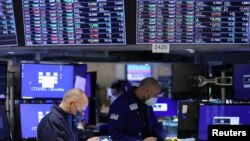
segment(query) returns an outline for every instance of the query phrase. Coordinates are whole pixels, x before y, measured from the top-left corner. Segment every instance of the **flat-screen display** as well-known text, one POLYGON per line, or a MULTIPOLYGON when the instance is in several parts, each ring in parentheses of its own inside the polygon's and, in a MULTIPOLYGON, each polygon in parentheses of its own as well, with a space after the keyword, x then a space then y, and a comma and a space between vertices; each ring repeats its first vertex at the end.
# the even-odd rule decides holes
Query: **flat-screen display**
POLYGON ((208 125, 249 125, 250 123, 250 105, 202 105, 202 103, 199 107, 199 117, 198 140, 207 140, 208 138, 208 125))
POLYGON ((97 72, 93 71, 94 72, 87 72, 86 77, 86 81, 85 90, 86 94, 89 98, 91 97, 95 97, 96 85, 96 78, 97 72))
POLYGON ((21 132, 21 136, 23 139, 28 138, 35 138, 37 134, 37 128, 38 124, 44 116, 50 112, 52 104, 20 104, 20 114, 21 132), (28 115, 30 116, 27 116, 28 115))
POLYGON ((236 100, 250 100, 250 64, 236 64, 234 65, 233 66, 233 74, 234 98, 236 100))
POLYGON ((4 140, 2 141, 10 139, 10 132, 9 123, 7 117, 7 115, 4 103, 0 103, 0 140, 4 140))
POLYGON ((152 77, 152 66, 148 64, 127 64, 126 67, 126 77, 128 81, 140 81, 145 78, 148 77, 152 77))
POLYGON ((249 30, 250 0, 216 0, 218 1, 210 0, 150 0, 152 1, 144 0, 137 0, 136 17, 136 40, 137 44, 167 43, 173 43, 208 44, 249 44, 250 40, 249 36, 250 34, 249 30))
POLYGON ((189 138, 193 138, 197 136, 198 124, 198 117, 197 119, 198 113, 199 101, 197 100, 182 100, 178 101, 178 128, 177 137, 182 139, 189 138))
POLYGON ((7 82, 7 64, 1 64, 0 62, 0 100, 3 99, 5 99, 6 94, 7 82))
POLYGON ((170 98, 160 97, 158 97, 157 102, 157 103, 152 106, 153 108, 154 114, 155 112, 156 117, 169 117, 176 116, 177 114, 177 102, 170 98))
POLYGON ((13 6, 13 1, 11 0, 0 0, 0 47, 7 46, 17 46, 18 42, 17 41, 16 28, 13 6))
POLYGON ((103 1, 95 0, 67 0, 63 1, 53 0, 41 0, 43 1, 35 0, 22 0, 24 29, 25 43, 26 46, 35 46, 58 45, 121 45, 126 44, 125 18, 124 9, 124 0, 107 0, 103 1))
POLYGON ((85 86, 85 80, 87 68, 86 65, 77 65, 55 64, 27 64, 23 63, 22 65, 21 63, 21 94, 22 98, 26 99, 45 98, 54 98, 58 99, 62 98, 66 91, 70 89, 75 87, 80 88, 84 88, 85 86))
MULTIPOLYGON (((22 139, 32 138, 36 138, 37 136, 37 127, 42 118, 51 111, 52 104, 20 104, 20 115, 21 131, 21 135, 22 139), (31 116, 26 116, 29 115, 31 116)), ((85 112, 84 119, 84 120, 87 124, 89 119, 88 115, 89 117, 88 111, 89 113, 89 109, 88 106, 85 112)))
POLYGON ((92 82, 91 77, 90 75, 92 74, 87 73, 86 75, 86 79, 85 92, 87 96, 87 97, 91 97, 91 80, 92 82))
POLYGON ((194 78, 194 77, 199 75, 204 76, 204 71, 203 66, 202 64, 186 63, 173 63, 172 66, 172 96, 174 100, 175 100, 195 99, 201 96, 201 88, 197 86, 196 82, 194 78))

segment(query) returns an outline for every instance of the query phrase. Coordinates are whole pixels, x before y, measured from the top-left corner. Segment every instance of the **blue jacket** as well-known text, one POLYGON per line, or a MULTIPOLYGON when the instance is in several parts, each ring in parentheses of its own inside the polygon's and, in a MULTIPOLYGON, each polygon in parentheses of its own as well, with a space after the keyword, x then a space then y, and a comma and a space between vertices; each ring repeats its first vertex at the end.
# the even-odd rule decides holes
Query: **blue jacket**
POLYGON ((51 109, 51 112, 44 116, 44 117, 39 123, 37 129, 37 140, 40 141, 78 141, 77 130, 76 126, 74 125, 73 124, 73 115, 65 112, 59 107, 57 105, 53 105, 51 109))
MULTIPOLYGON (((143 140, 142 136, 141 125, 141 119, 139 113, 138 107, 136 103, 136 100, 134 96, 134 90, 130 90, 129 92, 117 98, 112 104, 109 111, 109 134, 111 135, 112 141, 134 141, 143 140)), ((163 129, 162 125, 158 123, 157 119, 154 114, 153 111, 152 107, 147 107, 148 117, 149 129, 151 136, 152 136, 156 137, 158 141, 160 140, 164 140, 164 139, 167 135, 166 131, 163 129)))

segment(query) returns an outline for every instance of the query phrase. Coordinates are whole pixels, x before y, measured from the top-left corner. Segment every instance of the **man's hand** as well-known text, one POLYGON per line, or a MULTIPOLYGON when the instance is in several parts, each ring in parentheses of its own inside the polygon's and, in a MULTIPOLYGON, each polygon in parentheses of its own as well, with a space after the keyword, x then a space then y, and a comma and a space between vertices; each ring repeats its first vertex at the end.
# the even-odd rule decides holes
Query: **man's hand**
POLYGON ((179 141, 181 140, 176 137, 167 137, 166 136, 165 141, 179 141))
POLYGON ((99 137, 93 137, 91 138, 90 138, 86 141, 99 141, 100 140, 99 137))
POLYGON ((143 140, 144 141, 156 141, 158 139, 154 137, 148 137, 143 140))

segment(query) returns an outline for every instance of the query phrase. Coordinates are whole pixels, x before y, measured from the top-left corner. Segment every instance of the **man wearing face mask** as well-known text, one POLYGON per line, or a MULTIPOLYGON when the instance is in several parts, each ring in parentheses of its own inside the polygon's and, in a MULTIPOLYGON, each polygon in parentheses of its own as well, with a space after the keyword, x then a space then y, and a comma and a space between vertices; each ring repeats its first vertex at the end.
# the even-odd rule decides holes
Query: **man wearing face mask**
POLYGON ((126 92, 123 82, 119 81, 117 82, 112 83, 111 87, 109 88, 111 88, 111 92, 112 96, 109 97, 110 103, 111 105, 113 102, 114 101, 120 96, 126 92))
POLYGON ((127 93, 117 98, 113 103, 110 108, 109 115, 109 132, 113 141, 154 141, 167 140, 167 133, 163 128, 161 124, 159 124, 153 112, 152 105, 156 103, 158 94, 160 93, 160 86, 157 80, 151 77, 143 79, 140 83, 139 87, 135 88, 135 87, 131 88, 127 93))
MULTIPOLYGON (((78 141, 77 126, 77 122, 84 114, 84 112, 88 104, 88 99, 86 95, 82 90, 73 88, 75 89, 68 90, 65 94, 59 106, 57 105, 53 105, 50 112, 42 118, 42 119, 39 123, 37 129, 37 140, 40 141, 78 141)), ((90 141, 99 141, 99 137, 94 137, 87 140, 90 141)))

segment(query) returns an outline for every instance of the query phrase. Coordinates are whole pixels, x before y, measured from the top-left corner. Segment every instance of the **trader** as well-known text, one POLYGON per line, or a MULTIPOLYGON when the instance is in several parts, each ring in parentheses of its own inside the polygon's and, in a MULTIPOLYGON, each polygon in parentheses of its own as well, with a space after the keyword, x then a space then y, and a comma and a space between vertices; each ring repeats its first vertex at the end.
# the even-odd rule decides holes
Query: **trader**
POLYGON ((113 141, 153 141, 166 140, 167 134, 160 123, 159 124, 153 112, 152 105, 156 103, 158 94, 160 93, 160 86, 157 80, 151 77, 149 77, 144 79, 140 82, 139 87, 132 87, 126 94, 122 95, 116 99, 113 103, 110 108, 109 115, 109 133, 113 141))
MULTIPOLYGON (((88 104, 88 99, 86 95, 82 90, 74 88, 75 89, 68 90, 65 94, 59 106, 55 105, 52 106, 51 111, 51 112, 44 116, 40 122, 39 122, 37 130, 37 140, 40 141, 78 141, 78 131, 76 126, 78 121, 76 120, 81 118, 84 114, 84 112, 88 104)), ((88 139, 88 141, 98 141, 99 139, 98 137, 95 137, 88 139)))

